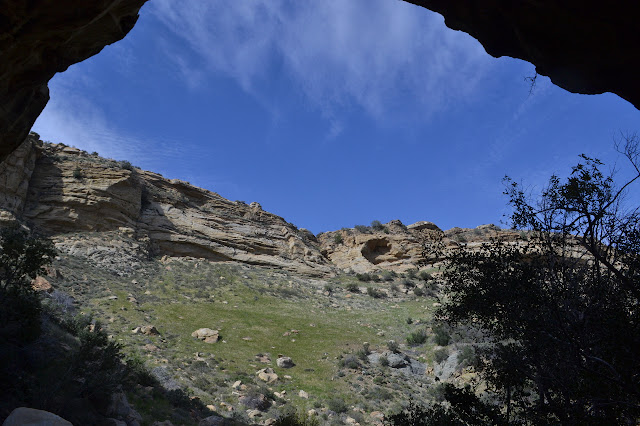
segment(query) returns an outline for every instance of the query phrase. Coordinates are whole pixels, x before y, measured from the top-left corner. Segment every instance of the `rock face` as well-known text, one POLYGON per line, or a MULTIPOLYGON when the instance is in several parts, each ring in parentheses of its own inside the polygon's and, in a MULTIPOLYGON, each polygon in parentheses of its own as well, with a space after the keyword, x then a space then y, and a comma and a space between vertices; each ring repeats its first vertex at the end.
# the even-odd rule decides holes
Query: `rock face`
POLYGON ((19 220, 38 232, 53 236, 57 246, 63 252, 89 258, 110 270, 113 262, 121 263, 129 268, 149 256, 191 257, 219 261, 235 261, 258 265, 271 266, 310 275, 325 275, 333 271, 330 262, 321 254, 315 237, 307 231, 301 231, 280 217, 265 211, 256 202, 251 205, 230 201, 214 193, 178 180, 168 180, 157 174, 136 169, 128 163, 109 160, 63 145, 44 144, 32 135, 1 164, 8 172, 0 174, 8 182, 0 188, 0 221, 19 220))
POLYGON ((36 0, 27 2, 19 0, 5 0, 0 9, 0 103, 3 107, 0 116, 0 161, 20 145, 49 100, 48 81, 58 72, 64 71, 71 65, 84 60, 100 52, 104 47, 121 39, 132 29, 137 20, 139 10, 147 0, 96 0, 88 1, 66 0, 36 0))
POLYGON ((640 62, 640 53, 637 48, 640 43, 640 34, 637 30, 637 18, 640 14, 640 3, 635 1, 613 2, 586 2, 578 0, 529 0, 513 1, 491 0, 404 0, 442 14, 448 27, 466 32, 478 40, 493 57, 508 56, 525 60, 535 65, 537 73, 550 77, 553 83, 571 92, 589 94, 614 92, 640 109, 640 84, 636 75, 637 66, 640 62))
POLYGON ((345 229, 321 234, 317 237, 325 256, 339 269, 362 273, 385 270, 401 272, 418 267, 437 264, 446 258, 449 252, 464 244, 470 248, 481 245, 492 237, 498 236, 505 241, 517 241, 521 238, 518 233, 501 229, 493 225, 483 225, 474 229, 453 228, 447 231, 442 231, 434 223, 422 221, 408 226, 403 225, 400 221, 394 220, 384 225, 382 229, 367 227, 363 229, 345 229))

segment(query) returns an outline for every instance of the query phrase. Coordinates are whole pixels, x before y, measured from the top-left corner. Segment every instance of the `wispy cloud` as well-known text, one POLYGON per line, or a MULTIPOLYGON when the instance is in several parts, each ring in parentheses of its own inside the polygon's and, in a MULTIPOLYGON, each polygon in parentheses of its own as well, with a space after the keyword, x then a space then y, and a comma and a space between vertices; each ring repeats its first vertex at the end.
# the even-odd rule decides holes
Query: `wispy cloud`
POLYGON ((160 172, 166 169, 168 164, 177 161, 190 161, 186 153, 197 151, 184 146, 188 141, 157 139, 149 135, 139 135, 120 129, 113 121, 109 120, 101 106, 93 100, 84 96, 84 87, 98 84, 87 72, 72 68, 66 72, 62 78, 55 78, 50 82, 51 100, 34 125, 34 130, 40 134, 43 139, 56 143, 61 142, 90 152, 97 151, 102 157, 131 160, 137 166, 160 172))
POLYGON ((170 56, 184 72, 184 82, 190 87, 196 87, 203 74, 192 70, 203 68, 233 77, 244 90, 257 97, 261 96, 260 86, 271 72, 281 71, 331 122, 331 133, 338 134, 341 125, 336 118, 339 108, 356 106, 376 118, 380 118, 400 108, 417 116, 425 116, 471 98, 490 66, 490 59, 478 43, 465 34, 447 29, 440 16, 404 2, 389 0, 247 0, 243 1, 155 0, 149 9, 181 42, 174 45, 170 56))

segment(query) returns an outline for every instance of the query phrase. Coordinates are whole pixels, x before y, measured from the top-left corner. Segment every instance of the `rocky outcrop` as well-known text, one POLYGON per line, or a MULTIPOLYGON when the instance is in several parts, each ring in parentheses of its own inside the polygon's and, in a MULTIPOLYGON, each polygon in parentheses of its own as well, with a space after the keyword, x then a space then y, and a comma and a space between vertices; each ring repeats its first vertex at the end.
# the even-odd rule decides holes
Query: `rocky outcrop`
POLYGON ((637 18, 640 14, 640 3, 635 1, 615 2, 586 2, 578 0, 529 0, 513 1, 491 0, 404 0, 442 14, 448 27, 466 32, 478 40, 489 54, 495 57, 508 56, 525 60, 535 65, 537 73, 549 77, 553 83, 571 92, 589 94, 614 92, 640 109, 640 85, 635 72, 640 61, 640 53, 637 47, 640 43, 640 34, 637 30, 637 18))
POLYGON ((454 228, 444 232, 433 223, 424 221, 405 226, 397 219, 379 227, 360 227, 324 233, 317 236, 324 254, 339 269, 352 271, 358 273, 365 273, 385 270, 403 272, 412 269, 435 265, 444 260, 450 252, 463 244, 469 248, 479 247, 494 236, 508 242, 517 242, 523 240, 517 232, 501 229, 494 225, 483 225, 473 229, 454 228))
POLYGON ((310 275, 326 275, 334 269, 321 253, 314 236, 306 230, 300 230, 280 217, 263 210, 258 203, 247 204, 228 200, 215 193, 193 186, 186 182, 166 179, 158 174, 137 169, 127 162, 118 162, 63 145, 44 144, 33 135, 1 165, 9 171, 4 176, 7 184, 0 188, 0 219, 20 221, 36 231, 53 237, 57 247, 63 252, 89 259, 101 267, 125 274, 139 262, 152 256, 189 257, 220 261, 232 261, 274 267, 310 275))
POLYGON ((0 162, 21 144, 49 99, 48 81, 57 73, 64 71, 71 65, 84 60, 100 52, 104 47, 121 39, 132 29, 137 20, 139 10, 147 0, 96 0, 88 1, 66 0, 35 0, 27 2, 19 0, 4 0, 0 9, 0 104, 2 108, 0 115, 0 162))

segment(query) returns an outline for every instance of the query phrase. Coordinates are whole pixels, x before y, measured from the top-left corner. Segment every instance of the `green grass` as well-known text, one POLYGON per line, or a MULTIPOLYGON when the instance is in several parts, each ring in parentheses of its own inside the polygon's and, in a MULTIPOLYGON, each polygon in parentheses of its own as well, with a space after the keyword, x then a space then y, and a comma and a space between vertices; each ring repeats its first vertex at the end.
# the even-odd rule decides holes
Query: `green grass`
MULTIPOLYGON (((327 281, 301 277, 279 271, 204 262, 183 262, 163 265, 157 262, 136 277, 92 276, 95 284, 107 285, 109 292, 103 287, 96 298, 88 288, 80 293, 89 311, 104 321, 109 331, 124 347, 125 352, 139 354, 151 368, 161 365, 174 372, 178 381, 206 404, 217 405, 221 399, 237 405, 237 398, 231 397, 231 384, 239 377, 246 384, 260 384, 255 372, 266 367, 273 367, 280 379, 269 387, 278 392, 285 390, 292 403, 300 408, 319 400, 323 404, 335 397, 343 398, 350 406, 366 401, 366 391, 354 392, 354 386, 372 386, 373 377, 362 377, 359 372, 345 371, 339 374, 339 357, 347 353, 356 353, 368 341, 372 350, 385 350, 387 340, 405 341, 407 335, 416 330, 416 325, 407 324, 406 317, 428 320, 431 316, 433 300, 425 298, 397 298, 375 299, 365 294, 348 293, 343 284, 358 281, 355 277, 340 277, 330 280, 335 290, 329 297, 322 293, 327 281), (204 327, 219 329, 223 341, 209 345, 190 336, 192 331, 204 327), (148 324, 155 325, 162 336, 147 336, 130 333, 132 328, 148 324), (283 370, 275 365, 278 354, 291 357, 297 366, 283 370), (197 354, 209 363, 209 368, 196 371, 193 366, 197 354), (257 354, 270 354, 272 364, 262 364, 255 359, 257 354), (298 398, 298 390, 305 390, 311 396, 309 401, 298 398), (149 352, 142 347, 150 341, 159 351, 149 352), (138 304, 126 300, 130 293, 137 299, 138 304), (117 300, 108 300, 107 295, 117 295, 117 300), (293 329, 299 332, 282 336, 293 329)), ((425 352, 418 355, 430 358, 429 348, 424 348, 425 352)), ((388 288, 392 283, 380 283, 388 288)))

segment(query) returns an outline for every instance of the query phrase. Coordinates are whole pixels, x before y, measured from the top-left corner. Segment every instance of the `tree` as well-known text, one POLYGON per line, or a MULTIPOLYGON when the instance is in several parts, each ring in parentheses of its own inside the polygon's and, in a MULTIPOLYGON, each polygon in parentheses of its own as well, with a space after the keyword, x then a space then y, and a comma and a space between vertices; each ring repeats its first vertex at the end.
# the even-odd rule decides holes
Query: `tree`
POLYGON ((24 231, 16 227, 0 229, 0 304, 2 308, 0 312, 0 341, 27 341, 39 335, 39 325, 40 301, 30 285, 30 279, 43 272, 43 267, 50 262, 56 254, 53 243, 49 240, 31 236, 24 231))
POLYGON ((481 329, 489 336, 487 344, 480 347, 482 376, 496 393, 497 402, 502 405, 505 420, 537 424, 636 424, 640 416, 640 210, 624 208, 625 192, 640 178, 638 139, 628 137, 620 152, 630 161, 634 173, 620 188, 615 185, 612 174, 604 175, 601 161, 583 155, 566 180, 552 175, 548 185, 537 198, 530 198, 513 179, 506 178, 506 194, 513 209, 512 220, 514 228, 529 230, 530 238, 526 243, 516 244, 495 240, 475 252, 461 248, 450 258, 445 275, 445 302, 436 314, 438 319, 451 325, 470 324, 481 329))

